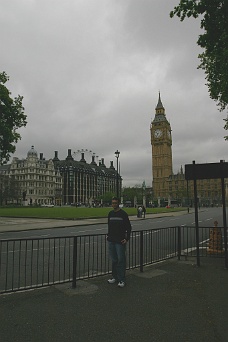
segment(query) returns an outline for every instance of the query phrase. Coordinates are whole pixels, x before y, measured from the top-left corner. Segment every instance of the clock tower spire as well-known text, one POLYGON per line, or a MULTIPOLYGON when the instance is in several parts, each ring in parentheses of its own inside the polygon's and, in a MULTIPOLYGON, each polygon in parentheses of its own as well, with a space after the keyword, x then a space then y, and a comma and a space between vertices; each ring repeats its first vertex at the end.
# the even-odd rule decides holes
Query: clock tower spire
POLYGON ((161 100, 160 91, 159 92, 159 96, 158 103, 156 107, 156 114, 162 112, 160 111, 164 111, 165 114, 165 109, 163 105, 161 100))
POLYGON ((165 110, 161 100, 160 90, 159 92, 159 96, 157 105, 155 109, 155 116, 150 126, 151 137, 152 153, 152 166, 153 186, 154 196, 158 198, 159 197, 165 199, 169 198, 169 189, 168 182, 169 176, 173 174, 172 167, 172 146, 171 127, 166 117, 165 110))

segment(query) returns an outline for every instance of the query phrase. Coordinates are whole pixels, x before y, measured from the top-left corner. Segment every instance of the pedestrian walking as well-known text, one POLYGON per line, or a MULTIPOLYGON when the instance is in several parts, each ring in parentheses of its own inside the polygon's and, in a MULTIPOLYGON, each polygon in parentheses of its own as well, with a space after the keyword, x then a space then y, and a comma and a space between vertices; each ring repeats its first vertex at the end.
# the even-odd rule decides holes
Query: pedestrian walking
POLYGON ((142 208, 140 205, 138 208, 138 213, 137 217, 141 218, 142 216, 142 208))
POLYGON ((142 207, 142 211, 145 219, 146 209, 144 205, 142 207))
POLYGON ((131 230, 131 226, 128 215, 126 212, 119 207, 119 199, 116 197, 112 197, 112 204, 113 210, 109 212, 108 217, 108 231, 107 238, 109 250, 109 255, 112 261, 112 278, 108 280, 109 285, 110 284, 118 283, 118 287, 124 287, 126 283, 126 275, 125 277, 126 269, 126 244, 130 238, 131 230))

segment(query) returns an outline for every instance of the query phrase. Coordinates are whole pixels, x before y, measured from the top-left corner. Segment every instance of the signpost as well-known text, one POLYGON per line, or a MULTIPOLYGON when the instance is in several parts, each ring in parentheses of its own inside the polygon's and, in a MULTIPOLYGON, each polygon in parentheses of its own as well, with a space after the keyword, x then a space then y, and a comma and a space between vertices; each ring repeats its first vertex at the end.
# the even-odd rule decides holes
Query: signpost
POLYGON ((228 264, 227 241, 227 226, 226 213, 225 190, 225 178, 228 178, 228 163, 221 160, 220 163, 195 164, 194 160, 192 164, 185 164, 185 180, 194 180, 194 191, 195 213, 196 236, 197 252, 197 266, 200 266, 199 249, 199 235, 198 212, 198 206, 197 185, 197 180, 204 179, 221 179, 222 198, 223 212, 223 219, 224 235, 225 257, 225 267, 228 268, 228 264))

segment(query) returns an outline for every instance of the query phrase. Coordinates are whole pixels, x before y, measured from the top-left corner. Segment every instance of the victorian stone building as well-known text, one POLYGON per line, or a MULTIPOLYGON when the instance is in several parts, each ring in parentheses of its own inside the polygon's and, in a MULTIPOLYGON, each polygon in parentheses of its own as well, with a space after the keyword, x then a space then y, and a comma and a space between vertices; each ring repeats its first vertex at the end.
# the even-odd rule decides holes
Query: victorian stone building
POLYGON ((54 163, 51 159, 47 160, 43 157, 43 153, 38 154, 33 145, 30 150, 29 150, 25 159, 20 159, 16 157, 13 158, 12 163, 8 166, 8 170, 9 177, 14 179, 17 183, 20 189, 20 202, 24 205, 45 205, 43 204, 49 205, 54 204, 56 199, 57 195, 61 194, 62 190, 62 178, 58 170, 55 169, 54 163))
MULTIPOLYGON (((155 116, 151 123, 150 127, 152 151, 152 166, 153 190, 154 198, 158 200, 159 203, 165 205, 174 203, 176 204, 189 205, 193 205, 193 181, 186 182, 182 166, 177 174, 173 174, 172 153, 172 132, 170 124, 166 117, 165 109, 162 103, 160 93, 159 94, 158 102, 155 111, 155 116)), ((201 180, 197 181, 198 195, 200 205, 215 205, 221 203, 221 181, 217 178, 212 180, 201 180)))
POLYGON ((117 187, 117 176, 118 178, 119 194, 122 187, 122 179, 113 166, 113 161, 110 162, 110 166, 106 167, 103 157, 98 165, 95 160, 95 156, 92 156, 92 161, 88 164, 82 151, 80 161, 75 161, 69 148, 68 151, 68 156, 63 160, 59 160, 58 155, 58 151, 56 151, 53 160, 56 169, 61 175, 63 180, 62 197, 63 204, 85 204, 92 205, 102 198, 102 195, 108 192, 116 193, 117 187))
MULTIPOLYGON (((43 152, 39 155, 32 145, 25 159, 21 159, 14 157, 11 164, 0 166, 0 189, 2 192, 4 187, 8 186, 9 180, 15 182, 15 186, 19 189, 16 202, 25 205, 72 205, 81 204, 92 205, 102 200, 102 196, 107 192, 116 193, 118 182, 119 192, 121 192, 122 184, 122 179, 113 166, 113 161, 110 162, 110 166, 106 167, 103 157, 97 165, 94 155, 91 160, 88 164, 84 157, 84 153, 81 153, 81 157, 80 161, 75 161, 69 148, 68 154, 64 160, 58 159, 58 151, 56 151, 53 159, 46 160, 43 156, 43 152)), ((10 197, 7 201, 11 201, 10 197)), ((15 203, 15 196, 13 201, 15 203)))

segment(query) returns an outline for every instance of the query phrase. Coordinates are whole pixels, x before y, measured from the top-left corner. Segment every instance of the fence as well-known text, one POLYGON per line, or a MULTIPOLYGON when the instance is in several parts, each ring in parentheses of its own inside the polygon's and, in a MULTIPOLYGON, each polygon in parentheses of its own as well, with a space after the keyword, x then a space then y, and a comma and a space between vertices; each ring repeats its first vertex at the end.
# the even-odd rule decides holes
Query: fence
MULTIPOLYGON (((74 288, 78 279, 86 279, 107 274, 111 272, 111 264, 108 255, 108 251, 106 238, 106 234, 100 234, 98 235, 87 235, 70 237, 21 239, 0 240, 0 293, 10 292, 35 288, 56 284, 68 282, 72 282, 74 288)), ((133 231, 129 242, 127 246, 127 269, 139 268, 142 273, 144 266, 174 257, 189 256, 195 256, 196 247, 195 230, 191 227, 171 227, 167 228, 155 229, 137 231, 133 231)), ((210 239, 210 235, 209 228, 200 228, 200 256, 209 256, 207 245, 210 239)), ((224 256, 219 252, 212 254, 218 256, 224 256)))

